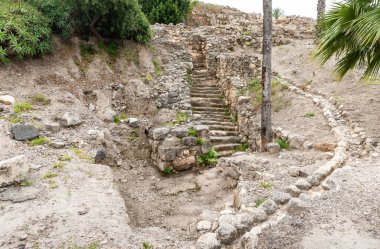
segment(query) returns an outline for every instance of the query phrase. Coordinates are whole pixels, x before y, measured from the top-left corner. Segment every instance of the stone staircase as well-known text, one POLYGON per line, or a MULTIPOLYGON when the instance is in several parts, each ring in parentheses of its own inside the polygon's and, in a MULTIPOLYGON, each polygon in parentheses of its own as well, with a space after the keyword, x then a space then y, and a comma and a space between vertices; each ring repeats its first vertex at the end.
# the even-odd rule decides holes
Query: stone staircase
POLYGON ((231 115, 224 101, 223 93, 217 84, 217 80, 216 76, 207 70, 206 61, 205 57, 202 52, 197 51, 192 53, 193 59, 193 85, 191 89, 191 101, 193 114, 198 114, 202 117, 196 122, 199 124, 208 125, 210 129, 211 141, 213 147, 217 152, 220 157, 230 156, 241 148, 240 139, 238 135, 238 128, 231 120, 231 115))

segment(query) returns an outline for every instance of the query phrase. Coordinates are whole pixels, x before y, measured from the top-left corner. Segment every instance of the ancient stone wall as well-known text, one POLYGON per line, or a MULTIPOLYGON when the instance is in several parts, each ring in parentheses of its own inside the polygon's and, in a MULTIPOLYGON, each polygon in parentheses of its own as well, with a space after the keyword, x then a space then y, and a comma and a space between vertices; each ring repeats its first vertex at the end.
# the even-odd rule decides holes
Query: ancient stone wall
POLYGON ((153 149, 151 155, 153 162, 161 171, 165 171, 168 169, 179 171, 189 169, 196 165, 196 157, 207 152, 211 149, 209 130, 208 126, 200 125, 194 125, 196 126, 190 125, 182 125, 174 128, 164 127, 160 127, 150 130, 150 142, 153 149))

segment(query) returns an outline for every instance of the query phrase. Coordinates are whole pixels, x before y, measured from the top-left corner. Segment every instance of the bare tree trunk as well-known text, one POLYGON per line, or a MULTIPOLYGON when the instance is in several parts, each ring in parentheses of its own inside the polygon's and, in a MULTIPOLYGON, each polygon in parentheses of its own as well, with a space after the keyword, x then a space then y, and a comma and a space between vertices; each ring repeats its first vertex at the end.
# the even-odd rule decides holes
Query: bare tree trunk
POLYGON ((272 0, 263 0, 263 14, 264 12, 263 21, 263 51, 262 74, 262 96, 263 102, 262 101, 261 119, 261 150, 265 152, 267 148, 267 144, 273 141, 272 123, 272 119, 271 115, 272 113, 271 98, 271 77, 272 67, 271 63, 272 45, 272 0))

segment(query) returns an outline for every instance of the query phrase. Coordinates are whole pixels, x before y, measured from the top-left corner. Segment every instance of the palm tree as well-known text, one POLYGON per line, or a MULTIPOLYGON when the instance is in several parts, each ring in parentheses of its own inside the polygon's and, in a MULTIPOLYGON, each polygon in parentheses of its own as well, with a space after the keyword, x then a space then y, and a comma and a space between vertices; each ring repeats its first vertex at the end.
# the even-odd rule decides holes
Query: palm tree
POLYGON ((319 36, 322 29, 321 24, 322 26, 321 21, 324 14, 325 14, 326 4, 325 0, 318 0, 317 11, 317 33, 319 36))
POLYGON ((268 143, 271 143, 273 140, 272 125, 272 120, 271 115, 272 111, 271 102, 271 66, 272 44, 272 0, 263 0, 263 15, 264 13, 263 22, 263 51, 262 74, 262 97, 261 122, 261 150, 265 151, 268 143))
POLYGON ((285 13, 284 10, 283 10, 280 8, 274 8, 272 14, 273 18, 277 19, 276 20, 285 15, 283 14, 285 13))
POLYGON ((380 67, 380 0, 346 0, 348 1, 335 3, 330 11, 323 16, 322 21, 322 28, 320 38, 320 43, 315 53, 315 57, 320 60, 323 65, 326 62, 335 54, 339 59, 336 65, 335 71, 340 79, 344 77, 347 72, 358 66, 366 69, 362 78, 373 78, 378 76, 380 67))

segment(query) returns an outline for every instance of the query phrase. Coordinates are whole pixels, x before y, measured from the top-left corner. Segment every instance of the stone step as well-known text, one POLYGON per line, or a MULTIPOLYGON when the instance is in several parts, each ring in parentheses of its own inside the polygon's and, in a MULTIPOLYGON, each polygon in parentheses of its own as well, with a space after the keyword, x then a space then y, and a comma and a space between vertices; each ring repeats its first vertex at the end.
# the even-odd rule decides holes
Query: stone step
POLYGON ((224 113, 225 111, 225 107, 200 107, 196 106, 198 107, 193 107, 193 111, 201 111, 216 112, 224 113))
POLYGON ((209 125, 210 130, 214 130, 229 131, 237 131, 238 129, 235 125, 231 124, 232 125, 209 125))
POLYGON ((190 92, 190 96, 193 97, 192 95, 197 94, 204 94, 203 98, 204 97, 206 98, 208 97, 204 95, 216 95, 211 97, 213 97, 213 98, 222 96, 222 93, 220 91, 216 90, 193 90, 190 92))
POLYGON ((231 122, 229 117, 228 116, 228 121, 213 120, 209 119, 203 119, 199 121, 199 124, 206 125, 236 125, 232 122, 231 122))
POLYGON ((220 98, 206 98, 196 97, 192 97, 191 100, 191 102, 205 102, 212 103, 225 104, 224 100, 220 98))
POLYGON ((214 76, 209 75, 207 76, 194 76, 193 74, 193 80, 195 83, 200 82, 208 81, 209 80, 215 80, 218 79, 214 76))
POLYGON ((196 92, 191 92, 190 95, 191 97, 198 98, 219 98, 221 95, 221 93, 218 94, 218 93, 197 92, 195 93, 196 92))
POLYGON ((216 79, 211 79, 213 80, 208 80, 199 82, 195 82, 194 81, 193 86, 204 86, 211 85, 219 87, 217 83, 218 83, 218 80, 216 79))
POLYGON ((221 92, 220 88, 219 88, 215 86, 201 86, 203 87, 198 86, 197 87, 193 87, 192 86, 191 91, 207 91, 205 90, 212 91, 221 92))
POLYGON ((239 132, 237 131, 224 131, 214 130, 210 130, 210 135, 213 136, 238 136, 239 134, 239 132))
POLYGON ((222 144, 213 146, 213 147, 217 152, 222 151, 236 151, 240 149, 241 148, 241 144, 237 143, 232 143, 230 144, 222 144))
POLYGON ((195 107, 218 107, 223 108, 225 107, 224 103, 213 103, 202 101, 203 102, 197 101, 191 101, 192 106, 195 107))
POLYGON ((235 144, 236 143, 240 143, 240 137, 236 136, 211 136, 211 143, 214 144, 227 144, 231 143, 235 144))
POLYGON ((208 111, 202 110, 204 111, 194 110, 193 108, 193 113, 195 114, 199 114, 203 117, 209 120, 210 118, 215 119, 217 118, 222 119, 222 118, 226 119, 231 120, 231 118, 230 114, 227 115, 224 111, 222 112, 208 111))
MULTIPOLYGON (((200 114, 201 116, 201 120, 198 122, 203 122, 201 121, 208 122, 230 122, 231 120, 232 119, 228 116, 212 116, 212 114, 208 114, 206 115, 200 114)), ((195 112, 194 114, 196 114, 195 112)))
POLYGON ((218 154, 218 158, 224 157, 228 157, 234 154, 235 152, 236 154, 236 150, 228 150, 230 151, 226 150, 228 151, 221 151, 217 152, 218 154))

